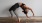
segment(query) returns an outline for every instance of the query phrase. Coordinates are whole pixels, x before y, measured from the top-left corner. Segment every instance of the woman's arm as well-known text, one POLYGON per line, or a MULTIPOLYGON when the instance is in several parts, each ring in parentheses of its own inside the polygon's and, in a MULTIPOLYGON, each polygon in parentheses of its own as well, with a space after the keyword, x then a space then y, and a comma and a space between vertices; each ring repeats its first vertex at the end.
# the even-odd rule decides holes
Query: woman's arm
POLYGON ((30 7, 29 9, 28 7, 29 11, 30 9, 33 14, 34 17, 34 13, 32 9, 30 7))

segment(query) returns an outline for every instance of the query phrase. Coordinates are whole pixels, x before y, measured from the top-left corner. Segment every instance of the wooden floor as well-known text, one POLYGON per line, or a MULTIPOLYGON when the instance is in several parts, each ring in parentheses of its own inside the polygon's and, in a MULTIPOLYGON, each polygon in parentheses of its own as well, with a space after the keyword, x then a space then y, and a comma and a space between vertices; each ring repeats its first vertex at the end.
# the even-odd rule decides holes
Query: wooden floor
POLYGON ((19 21, 26 21, 26 20, 30 22, 35 22, 33 21, 38 22, 42 22, 42 17, 41 16, 39 17, 28 17, 30 18, 24 17, 22 17, 18 18, 22 20, 19 21))
POLYGON ((30 18, 24 17, 19 17, 18 19, 14 17, 15 18, 5 17, 0 17, 0 23, 17 23, 19 18, 20 22, 21 23, 29 23, 34 22, 32 23, 37 22, 42 22, 42 17, 28 17, 30 18))
POLYGON ((0 17, 0 23, 14 23, 18 22, 17 18, 13 18, 7 17, 0 17))

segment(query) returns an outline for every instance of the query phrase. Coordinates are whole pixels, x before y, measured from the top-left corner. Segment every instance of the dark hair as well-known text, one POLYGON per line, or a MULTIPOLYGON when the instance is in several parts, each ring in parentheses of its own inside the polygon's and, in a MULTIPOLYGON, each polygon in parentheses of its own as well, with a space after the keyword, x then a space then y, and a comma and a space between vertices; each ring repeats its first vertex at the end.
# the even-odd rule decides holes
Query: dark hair
POLYGON ((26 4, 22 3, 21 7, 25 5, 26 4))

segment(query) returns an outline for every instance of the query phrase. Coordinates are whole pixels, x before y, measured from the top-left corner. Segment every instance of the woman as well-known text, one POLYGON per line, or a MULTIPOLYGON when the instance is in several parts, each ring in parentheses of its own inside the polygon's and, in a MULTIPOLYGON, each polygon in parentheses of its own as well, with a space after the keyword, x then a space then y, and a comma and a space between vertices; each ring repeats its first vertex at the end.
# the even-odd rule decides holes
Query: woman
POLYGON ((27 7, 24 3, 16 3, 16 4, 12 6, 9 10, 9 11, 11 15, 11 19, 13 16, 14 15, 10 12, 13 10, 13 11, 17 17, 18 18, 17 14, 14 12, 17 8, 21 7, 23 10, 22 12, 24 12, 28 18, 27 14, 29 9, 30 10, 31 10, 33 14, 34 17, 34 14, 31 8, 27 7))

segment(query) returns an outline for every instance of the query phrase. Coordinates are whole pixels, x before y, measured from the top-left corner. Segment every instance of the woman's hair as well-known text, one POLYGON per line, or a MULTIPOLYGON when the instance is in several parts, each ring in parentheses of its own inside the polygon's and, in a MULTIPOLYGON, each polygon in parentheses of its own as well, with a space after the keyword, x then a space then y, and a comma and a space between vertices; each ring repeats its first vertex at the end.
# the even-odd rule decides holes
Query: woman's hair
POLYGON ((24 6, 26 4, 22 3, 22 5, 20 7, 24 6))

